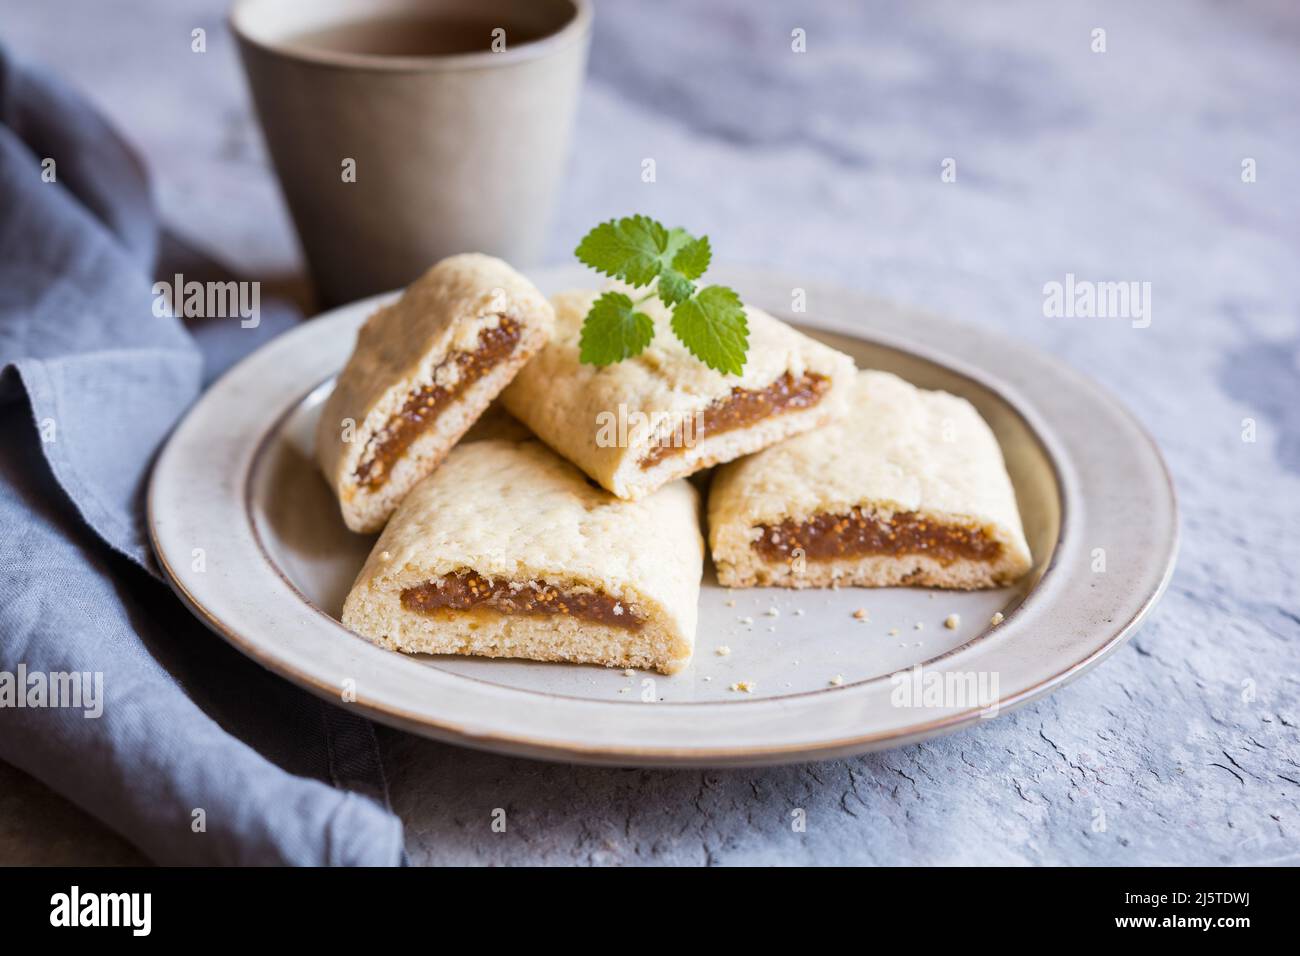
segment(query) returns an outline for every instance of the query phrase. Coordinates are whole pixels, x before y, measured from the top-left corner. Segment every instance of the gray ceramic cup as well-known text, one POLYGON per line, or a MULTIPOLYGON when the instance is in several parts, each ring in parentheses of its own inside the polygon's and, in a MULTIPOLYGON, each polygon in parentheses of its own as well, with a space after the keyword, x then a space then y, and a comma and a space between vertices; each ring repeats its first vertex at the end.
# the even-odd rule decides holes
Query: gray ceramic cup
POLYGON ((591 0, 236 0, 230 16, 263 130, 322 305, 333 305, 407 284, 441 257, 468 251, 491 253, 522 267, 537 261, 554 195, 566 161, 575 108, 590 39, 591 0), (433 55, 358 51, 308 39, 346 24, 407 16, 442 17, 451 22, 500 25, 493 50, 433 55))

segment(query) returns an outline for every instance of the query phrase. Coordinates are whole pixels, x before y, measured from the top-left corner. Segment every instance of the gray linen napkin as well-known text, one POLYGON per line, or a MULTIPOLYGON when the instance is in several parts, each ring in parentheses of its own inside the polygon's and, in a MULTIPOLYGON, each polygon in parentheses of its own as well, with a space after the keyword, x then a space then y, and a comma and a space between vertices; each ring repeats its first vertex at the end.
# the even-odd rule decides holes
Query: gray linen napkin
POLYGON ((178 320, 153 315, 152 271, 159 238, 144 167, 125 143, 84 100, 45 73, 17 64, 0 45, 0 755, 84 807, 161 863, 332 864, 392 865, 402 860, 402 824, 390 811, 373 728, 368 722, 299 690, 243 658, 185 612, 159 577, 148 544, 142 505, 148 470, 159 445, 200 391, 205 357, 178 320))

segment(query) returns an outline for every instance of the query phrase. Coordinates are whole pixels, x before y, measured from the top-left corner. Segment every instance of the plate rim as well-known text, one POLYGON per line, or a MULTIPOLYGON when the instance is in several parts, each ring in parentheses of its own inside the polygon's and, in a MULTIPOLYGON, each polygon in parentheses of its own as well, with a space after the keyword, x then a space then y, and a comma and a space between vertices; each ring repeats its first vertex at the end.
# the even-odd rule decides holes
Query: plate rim
MULTIPOLYGON (((583 763, 657 765, 749 765, 823 759, 900 745, 956 731, 980 721, 988 708, 973 707, 916 721, 903 729, 885 728, 851 736, 785 743, 703 747, 593 743, 500 732, 486 733, 452 720, 437 718, 359 694, 347 705, 376 720, 424 735, 466 746, 539 758, 583 763)), ((926 317, 930 323, 953 325, 1031 356, 1057 373, 1064 373, 1126 422, 1142 440, 1142 452, 1158 467, 1167 496, 1170 535, 1159 550, 1163 567, 1157 582, 1124 623, 1107 625, 1108 635, 1086 655, 995 703, 998 715, 1037 700, 1092 669, 1132 636, 1159 601, 1173 576, 1181 535, 1176 487, 1156 442, 1139 420, 1107 389, 1054 357, 992 330, 960 323, 824 281, 802 283, 828 296, 926 317)), ((172 589, 198 619, 242 653, 295 684, 339 705, 339 689, 312 673, 298 669, 203 605, 168 558, 159 527, 158 500, 177 436, 225 382, 273 345, 319 329, 318 323, 340 313, 361 311, 397 294, 392 292, 362 299, 317 316, 258 348, 215 381, 175 427, 151 472, 146 502, 148 532, 158 563, 172 589)), ((788 315, 782 316, 813 328, 865 341, 934 363, 992 392, 1023 420, 1051 463, 1061 495, 1061 525, 1049 563, 1025 597, 1026 602, 1057 569, 1061 544, 1075 516, 1069 488, 1068 464, 1052 430, 1014 386, 926 344, 873 328, 859 329, 825 315, 788 315)), ((264 559, 292 592, 329 626, 347 632, 343 625, 304 595, 269 555, 247 503, 262 453, 296 403, 282 407, 254 437, 250 463, 238 476, 237 498, 246 504, 244 518, 264 559)), ((848 691, 847 687, 751 699, 701 702, 673 702, 675 709, 777 706, 783 701, 848 691)), ((771 273, 737 265, 718 269, 746 289, 758 287, 791 288, 771 273)), ((529 688, 507 687, 508 691, 596 706, 633 702, 573 697, 529 688)), ((960 653, 994 633, 987 629, 969 641, 922 663, 926 666, 960 653)), ((583 275, 582 269, 563 266, 533 270, 534 277, 583 275)), ((853 683, 855 688, 889 679, 893 675, 884 674, 853 683)), ((1000 628, 1012 623, 1022 606, 1016 607, 1000 628)), ((300 399, 321 384, 300 392, 300 399)), ((753 297, 767 308, 763 295, 753 297)))

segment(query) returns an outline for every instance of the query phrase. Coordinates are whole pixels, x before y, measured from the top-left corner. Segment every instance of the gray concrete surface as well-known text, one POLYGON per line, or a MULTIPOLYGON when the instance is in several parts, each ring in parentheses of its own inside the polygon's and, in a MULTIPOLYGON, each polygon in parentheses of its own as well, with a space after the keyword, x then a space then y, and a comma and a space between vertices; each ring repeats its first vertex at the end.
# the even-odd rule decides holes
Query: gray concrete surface
MULTIPOLYGON (((1016 335, 1063 358, 1119 394, 1158 439, 1174 472, 1183 511, 1184 552, 1168 595, 1139 635, 1096 671, 1034 706, 945 739, 851 761, 752 771, 591 770, 489 756, 383 731, 395 805, 407 824, 412 860, 423 863, 882 863, 1219 864, 1296 861, 1300 803, 1300 585, 1300 188, 1300 10, 1285 2, 788 4, 603 1, 569 177, 551 230, 550 261, 564 261, 579 235, 599 219, 636 210, 709 232, 718 257, 826 278, 1016 335), (1152 283, 1152 323, 1044 317, 1043 284, 1066 277, 1152 283), (790 51, 792 29, 807 31, 807 53, 790 51), (506 834, 489 827, 495 807, 510 815, 506 834), (655 158, 657 182, 641 182, 641 161, 655 158), (957 182, 940 181, 944 158, 956 159, 957 182), (791 809, 806 810, 807 832, 792 831, 791 809), (1106 30, 1106 52, 1092 52, 1094 28, 1106 30), (1245 159, 1255 160, 1256 182, 1242 182, 1245 159)), ((51 64, 97 99, 149 157, 166 219, 194 245, 252 277, 292 284, 300 272, 295 244, 257 133, 219 0, 1 2, 0 38, 22 54, 51 64), (191 28, 208 29, 208 53, 190 53, 191 28)), ((14 769, 0 767, 0 861, 132 861, 134 851, 14 769)))

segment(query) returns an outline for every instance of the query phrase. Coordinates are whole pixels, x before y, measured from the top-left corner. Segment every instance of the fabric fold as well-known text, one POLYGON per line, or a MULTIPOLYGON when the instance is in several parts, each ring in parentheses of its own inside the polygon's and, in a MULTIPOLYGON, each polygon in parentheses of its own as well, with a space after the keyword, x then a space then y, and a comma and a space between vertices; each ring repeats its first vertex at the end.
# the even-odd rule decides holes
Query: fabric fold
POLYGON ((178 319, 154 309, 152 272, 159 234, 143 165, 130 147, 78 95, 43 73, 20 66, 0 47, 0 529, 0 757, 24 769, 116 829, 157 862, 175 864, 395 865, 402 858, 402 827, 390 810, 374 732, 368 721, 294 687, 242 657, 190 616, 160 579, 149 548, 144 503, 149 469, 163 440, 200 392, 204 357, 178 319))

